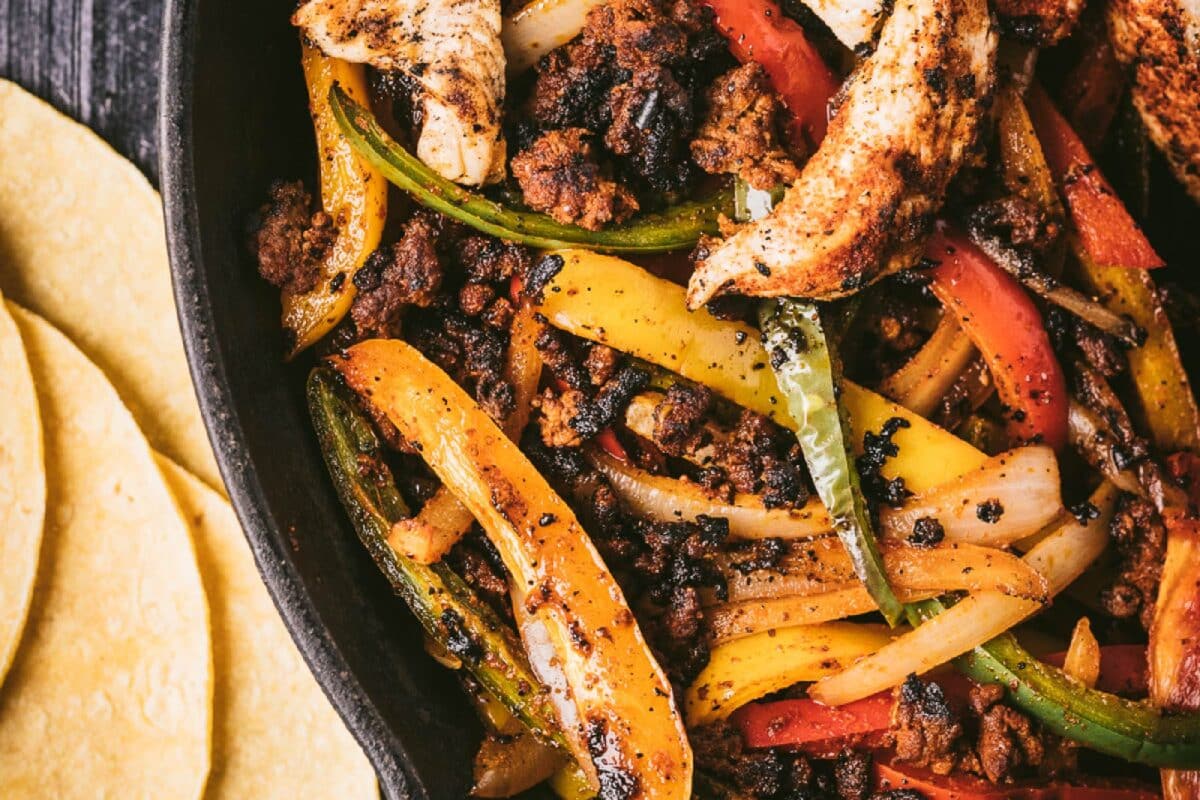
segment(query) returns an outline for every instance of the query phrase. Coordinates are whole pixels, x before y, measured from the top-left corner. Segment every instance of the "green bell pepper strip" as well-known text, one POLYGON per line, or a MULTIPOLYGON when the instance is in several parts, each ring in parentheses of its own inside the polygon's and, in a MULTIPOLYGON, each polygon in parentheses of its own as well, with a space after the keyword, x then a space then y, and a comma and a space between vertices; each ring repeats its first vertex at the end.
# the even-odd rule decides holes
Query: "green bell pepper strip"
POLYGON ((903 614, 903 608, 888 582, 862 495, 858 473, 849 449, 844 416, 839 408, 835 387, 837 370, 815 305, 788 299, 762 302, 759 312, 760 329, 778 385, 785 397, 790 414, 798 424, 796 432, 818 495, 828 511, 836 532, 850 557, 856 573, 889 623, 894 625, 903 614))
POLYGON ((380 457, 381 447, 377 434, 340 385, 340 379, 328 369, 320 366, 310 374, 307 389, 310 412, 331 478, 362 542, 393 587, 408 605, 428 634, 457 657, 482 686, 543 741, 570 753, 565 738, 559 729, 554 709, 529 665, 523 649, 515 635, 491 609, 481 602, 455 572, 443 564, 422 565, 395 552, 386 541, 392 524, 410 513, 380 457), (364 465, 378 465, 378 469, 364 469, 364 465))
MULTIPOLYGON (((1087 687, 1057 668, 1041 662, 1021 647, 1013 635, 1005 633, 954 660, 957 669, 977 682, 1005 686, 1011 704, 1037 720, 1054 733, 1111 756, 1150 766, 1189 769, 1200 768, 1200 714, 1166 715, 1148 703, 1133 701, 1087 687)), ((915 626, 944 610, 946 606, 939 600, 930 600, 906 606, 909 621, 915 626)))
POLYGON ((388 135, 368 110, 354 101, 336 83, 330 93, 330 104, 335 118, 351 145, 389 181, 413 197, 418 203, 489 235, 543 249, 576 247, 615 253, 657 253, 692 248, 702 236, 719 234, 718 219, 722 213, 732 213, 733 201, 731 190, 720 192, 704 200, 677 205, 659 214, 644 215, 631 222, 595 231, 557 222, 547 215, 510 209, 483 196, 467 191, 437 174, 388 135))
MULTIPOLYGON (((889 623, 895 625, 904 612, 887 579, 861 491, 859 476, 849 448, 848 421, 837 396, 840 369, 821 321, 819 309, 813 304, 792 299, 764 301, 759 307, 759 325, 774 374, 797 426, 796 433, 820 499, 832 518, 835 530, 851 559, 855 572, 889 623)), ((739 177, 735 183, 735 211, 738 221, 744 222, 769 214, 782 192, 755 189, 739 177)))

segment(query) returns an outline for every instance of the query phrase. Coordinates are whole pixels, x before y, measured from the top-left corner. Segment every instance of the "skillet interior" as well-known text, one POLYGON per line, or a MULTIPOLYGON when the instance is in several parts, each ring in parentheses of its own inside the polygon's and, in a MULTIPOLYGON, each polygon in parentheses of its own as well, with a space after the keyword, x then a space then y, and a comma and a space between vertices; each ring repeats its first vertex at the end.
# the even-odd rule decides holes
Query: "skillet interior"
POLYGON ((287 20, 294 3, 289 0, 249 3, 232 0, 170 0, 166 3, 161 120, 162 178, 177 303, 194 381, 223 475, 265 581, 294 639, 320 682, 378 770, 386 797, 443 798, 466 797, 479 728, 452 676, 424 655, 417 627, 357 541, 329 483, 303 403, 303 382, 312 358, 285 366, 276 292, 260 280, 244 242, 247 223, 273 179, 305 177, 313 187, 314 153, 296 37, 287 20))

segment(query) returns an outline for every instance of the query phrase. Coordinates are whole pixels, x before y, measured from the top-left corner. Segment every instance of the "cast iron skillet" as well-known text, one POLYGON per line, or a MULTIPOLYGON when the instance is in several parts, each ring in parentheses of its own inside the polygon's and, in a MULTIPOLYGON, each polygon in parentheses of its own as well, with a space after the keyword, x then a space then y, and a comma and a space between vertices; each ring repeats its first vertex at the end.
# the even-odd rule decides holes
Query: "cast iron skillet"
POLYGON ((425 656, 416 625, 357 540, 331 488, 303 402, 303 381, 312 359, 285 366, 277 293, 260 280, 245 245, 246 224, 275 178, 306 178, 311 187, 315 160, 296 36, 288 21, 295 0, 167 0, 160 126, 162 182, 176 299, 194 383, 222 475, 267 586, 304 658, 378 771, 385 796, 441 799, 465 797, 470 785, 472 755, 478 743, 478 726, 451 674, 425 656))

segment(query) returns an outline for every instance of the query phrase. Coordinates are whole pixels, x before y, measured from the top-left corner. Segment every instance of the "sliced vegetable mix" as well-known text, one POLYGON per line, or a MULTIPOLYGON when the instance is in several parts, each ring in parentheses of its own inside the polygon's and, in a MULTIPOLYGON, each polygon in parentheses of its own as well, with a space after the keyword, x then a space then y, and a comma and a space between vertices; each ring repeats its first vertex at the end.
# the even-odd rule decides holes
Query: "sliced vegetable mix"
POLYGON ((580 247, 619 253, 657 253, 691 248, 703 234, 717 234, 719 214, 732 211, 732 192, 719 192, 706 200, 680 204, 661 213, 644 215, 631 222, 594 231, 556 222, 546 215, 513 209, 466 190, 438 175, 388 135, 369 111, 336 84, 329 94, 329 104, 344 136, 360 155, 391 182, 423 205, 484 233, 506 240, 541 248, 580 247))
MULTIPOLYGON (((738 322, 718 319, 704 310, 689 313, 683 303, 684 289, 622 259, 571 249, 549 255, 562 263, 539 293, 535 305, 551 325, 586 339, 604 344, 674 372, 739 405, 772 418, 792 431, 797 428, 769 365, 769 356, 759 340, 759 330, 738 322), (608 277, 601 283, 591 278, 600 273, 608 277)), ((845 404, 853 430, 852 444, 858 453, 866 432, 879 432, 890 419, 898 418, 907 423, 891 437, 898 450, 882 467, 884 478, 904 477, 906 488, 917 493, 954 479, 982 464, 988 457, 954 435, 873 392, 847 380, 843 382, 840 401, 845 404)))
POLYGON ((559 725, 580 765, 594 777, 602 793, 631 782, 649 797, 690 797, 693 756, 667 680, 650 652, 618 586, 571 510, 515 445, 459 385, 406 342, 378 339, 361 342, 328 361, 355 391, 390 420, 483 526, 511 575, 513 609, 531 665, 556 708, 559 725))
POLYGON ((528 689, 539 685, 518 639, 485 604, 479 601, 468 586, 445 564, 421 565, 388 547, 387 540, 392 525, 410 513, 382 461, 383 446, 372 426, 333 371, 323 367, 312 371, 308 383, 308 404, 323 455, 338 494, 362 542, 398 594, 405 600, 428 634, 461 660, 465 668, 518 719, 545 741, 567 750, 567 742, 559 729, 556 712, 546 695, 528 689))

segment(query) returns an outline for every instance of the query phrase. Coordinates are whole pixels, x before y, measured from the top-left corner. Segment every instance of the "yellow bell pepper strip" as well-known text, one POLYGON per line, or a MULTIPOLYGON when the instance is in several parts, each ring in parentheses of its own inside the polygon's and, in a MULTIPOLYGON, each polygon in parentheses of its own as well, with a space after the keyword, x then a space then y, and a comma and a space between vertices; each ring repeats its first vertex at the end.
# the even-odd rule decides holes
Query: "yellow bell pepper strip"
POLYGON ((503 239, 545 249, 577 246, 605 251, 648 254, 687 249, 694 246, 702 235, 718 234, 718 220, 722 213, 732 213, 732 191, 722 191, 704 200, 677 205, 659 214, 647 214, 627 223, 596 231, 557 222, 545 215, 508 208, 481 195, 469 192, 438 175, 389 136, 365 107, 358 103, 338 86, 334 86, 328 100, 341 130, 357 151, 389 180, 419 203, 481 232, 503 239))
MULTIPOLYGON (((607 345, 706 386, 729 401, 770 417, 791 430, 797 429, 770 366, 757 329, 743 323, 716 319, 705 310, 687 311, 684 301, 685 289, 622 259, 579 250, 566 250, 550 255, 561 260, 561 267, 537 295, 536 306, 552 325, 575 335, 607 345)), ((987 456, 953 435, 883 397, 848 380, 843 382, 841 399, 849 413, 854 447, 859 448, 867 431, 879 431, 890 418, 898 417, 910 423, 892 437, 900 452, 883 466, 884 478, 903 477, 908 489, 918 493, 949 481, 983 464, 987 456)))
POLYGON ((392 524, 409 512, 382 460, 383 448, 378 436, 332 370, 317 367, 309 377, 307 391, 310 413, 333 484, 362 542, 397 593, 409 606, 429 636, 453 655, 505 709, 546 742, 568 752, 568 742, 559 730, 556 712, 545 693, 529 690, 539 684, 515 635, 489 607, 477 599, 469 588, 447 565, 424 566, 392 550, 385 541, 392 524), (466 646, 451 646, 455 640, 466 646))
POLYGON ((904 613, 885 572, 847 438, 848 428, 839 409, 834 363, 817 306, 788 299, 760 304, 759 320, 763 343, 770 354, 770 362, 778 385, 783 392, 814 485, 858 578, 864 585, 888 623, 894 625, 904 613))
POLYGON ((1050 171, 1031 119, 1017 86, 1011 84, 998 92, 997 111, 997 143, 1002 176, 1006 188, 1050 213, 1052 219, 1061 220, 1065 214, 1056 189, 1053 175, 1050 171))
POLYGON ((893 632, 884 626, 843 622, 830 622, 818 625, 800 626, 765 632, 734 640, 713 649, 708 664, 686 692, 685 713, 689 726, 696 727, 722 720, 747 703, 797 683, 817 680, 840 671, 857 659, 876 651, 892 640, 893 632))
POLYGON ((1153 278, 1144 271, 1098 265, 1076 241, 1075 252, 1082 281, 1113 312, 1127 316, 1146 332, 1142 346, 1127 351, 1130 373, 1139 402, 1142 419, 1156 446, 1165 452, 1185 450, 1200 454, 1200 414, 1183 365, 1171 326, 1156 292, 1153 278))
POLYGON ((312 290, 302 293, 284 293, 282 324, 292 338, 290 357, 312 345, 341 321, 349 310, 356 293, 352 276, 379 245, 386 219, 388 185, 384 177, 356 152, 338 126, 328 100, 331 87, 336 83, 350 96, 364 103, 368 95, 363 66, 328 57, 305 43, 302 50, 302 61, 318 153, 322 207, 333 219, 338 229, 337 239, 322 263, 320 280, 312 290))
POLYGON ((514 611, 530 663, 556 706, 561 727, 578 762, 596 778, 602 791, 634 788, 627 797, 688 799, 692 781, 692 753, 665 675, 655 661, 618 586, 574 514, 517 447, 461 387, 414 348, 402 341, 378 339, 362 342, 327 360, 353 390, 389 419, 481 523, 509 570, 514 611))

